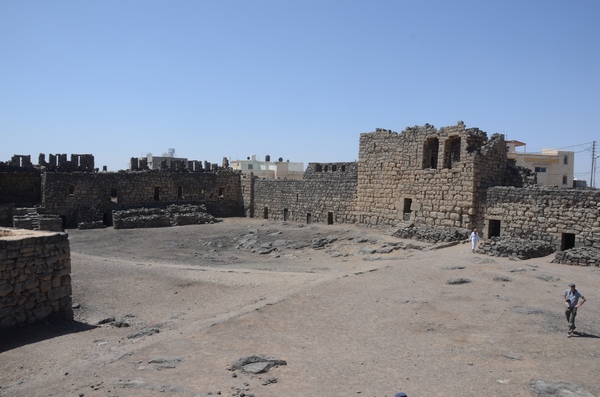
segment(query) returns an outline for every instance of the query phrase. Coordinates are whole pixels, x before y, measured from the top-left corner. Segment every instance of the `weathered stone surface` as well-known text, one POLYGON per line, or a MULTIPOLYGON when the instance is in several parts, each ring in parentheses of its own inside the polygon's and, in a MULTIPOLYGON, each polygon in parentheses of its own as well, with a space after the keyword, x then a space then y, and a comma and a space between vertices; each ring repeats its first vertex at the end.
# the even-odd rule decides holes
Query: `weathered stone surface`
POLYGON ((0 238, 0 268, 8 268, 12 271, 0 271, 0 308, 5 308, 0 311, 0 327, 29 324, 51 317, 66 319, 72 319, 70 275, 71 268, 68 236, 62 232, 53 234, 37 232, 27 232, 19 239, 19 231, 15 232, 0 238), (15 252, 18 259, 11 259, 15 252), (59 275, 52 280, 52 273, 59 275), (55 279, 57 284, 52 287, 55 279), (7 255, 8 250, 11 254, 7 255))

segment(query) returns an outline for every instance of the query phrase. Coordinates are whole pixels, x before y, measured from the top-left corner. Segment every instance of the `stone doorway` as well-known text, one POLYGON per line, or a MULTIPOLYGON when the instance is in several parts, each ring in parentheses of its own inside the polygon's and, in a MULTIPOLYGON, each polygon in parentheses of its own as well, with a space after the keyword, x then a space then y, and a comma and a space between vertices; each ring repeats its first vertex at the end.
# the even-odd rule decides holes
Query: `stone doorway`
POLYGON ((489 220, 488 231, 488 238, 495 237, 499 237, 500 235, 501 225, 501 221, 499 220, 489 220))
POLYGON ((560 250, 563 251, 570 249, 575 247, 575 234, 571 233, 562 233, 561 240, 561 245, 560 250))
POLYGON ((412 211, 411 209, 412 203, 412 199, 410 198, 406 198, 404 199, 403 208, 403 220, 405 221, 409 221, 411 216, 412 211))

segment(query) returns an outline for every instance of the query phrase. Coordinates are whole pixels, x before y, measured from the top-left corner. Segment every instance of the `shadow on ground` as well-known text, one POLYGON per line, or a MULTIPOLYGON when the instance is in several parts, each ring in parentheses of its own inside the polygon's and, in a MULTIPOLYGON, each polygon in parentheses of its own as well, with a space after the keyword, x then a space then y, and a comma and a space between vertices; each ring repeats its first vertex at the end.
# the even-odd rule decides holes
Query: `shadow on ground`
POLYGON ((93 325, 74 321, 64 321, 62 322, 54 322, 46 324, 42 324, 23 328, 16 327, 0 331, 0 353, 4 352, 30 344, 57 337, 91 330, 98 327, 93 325))

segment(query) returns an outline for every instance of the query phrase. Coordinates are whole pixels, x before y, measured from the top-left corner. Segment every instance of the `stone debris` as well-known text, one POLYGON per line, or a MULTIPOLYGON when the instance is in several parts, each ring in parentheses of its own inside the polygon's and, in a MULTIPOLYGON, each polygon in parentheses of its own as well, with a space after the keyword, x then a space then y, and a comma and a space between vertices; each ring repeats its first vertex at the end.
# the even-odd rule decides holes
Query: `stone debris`
POLYGON ((145 336, 150 336, 161 332, 160 331, 159 329, 155 327, 151 327, 142 330, 138 332, 127 335, 128 340, 129 339, 134 339, 139 338, 145 336))
POLYGON ((447 280, 447 284, 453 285, 457 285, 462 284, 471 283, 471 280, 466 278, 455 278, 447 280))
POLYGON ((112 211, 114 227, 115 229, 138 228, 163 227, 178 226, 196 224, 214 223, 218 220, 206 211, 206 205, 190 205, 192 204, 177 205, 173 204, 163 208, 141 208, 125 210, 116 210, 112 211))
POLYGON ((508 282, 512 281, 509 277, 505 276, 502 276, 498 275, 500 276, 495 276, 493 279, 493 281, 508 282))
POLYGON ((257 374, 264 373, 268 372, 271 368, 280 366, 281 365, 287 365, 287 361, 261 356, 253 355, 240 358, 240 359, 228 369, 233 370, 240 370, 247 373, 257 374))
POLYGON ((573 248, 568 250, 556 252, 555 257, 551 262, 552 263, 583 266, 591 266, 600 267, 600 249, 589 247, 581 247, 577 248, 573 248))
POLYGON ((564 382, 553 383, 542 379, 533 379, 529 384, 532 391, 536 393, 538 397, 596 397, 596 396, 586 391, 578 385, 564 382))
POLYGON ((416 226, 412 224, 402 224, 393 229, 391 234, 396 237, 404 239, 412 239, 437 244, 437 243, 460 242, 468 239, 471 232, 469 229, 437 226, 416 226))
POLYGON ((514 257, 521 260, 547 256, 555 252, 554 246, 550 243, 539 240, 529 240, 511 237, 493 237, 489 239, 482 241, 475 252, 498 257, 514 257))

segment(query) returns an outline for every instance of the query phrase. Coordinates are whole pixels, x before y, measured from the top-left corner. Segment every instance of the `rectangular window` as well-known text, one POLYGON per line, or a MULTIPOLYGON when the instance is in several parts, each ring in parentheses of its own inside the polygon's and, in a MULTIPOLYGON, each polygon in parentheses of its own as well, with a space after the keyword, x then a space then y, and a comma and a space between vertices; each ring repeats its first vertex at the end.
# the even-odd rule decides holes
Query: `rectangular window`
POLYGON ((111 202, 116 203, 117 203, 118 199, 117 190, 116 188, 112 188, 111 191, 111 202))
POLYGON ((563 163, 564 165, 568 165, 568 156, 564 156, 563 163))
POLYGON ((568 179, 566 175, 565 176, 564 174, 563 179, 562 181, 563 185, 567 185, 568 181, 568 179))
POLYGON ((248 168, 246 169, 250 170, 253 170, 253 164, 248 164, 248 168))
POLYGON ((224 188, 220 187, 222 188, 219 188, 218 195, 219 197, 223 197, 224 193, 224 188))
POLYGON ((538 173, 545 173, 547 172, 547 168, 545 167, 535 167, 535 172, 538 173))
POLYGON ((156 201, 160 200, 160 187, 155 187, 154 190, 154 200, 156 201))
POLYGON ((74 195, 74 191, 75 189, 74 185, 69 185, 69 193, 70 195, 74 195))
POLYGON ((184 187, 180 186, 178 188, 178 197, 179 199, 183 198, 183 188, 184 187))

